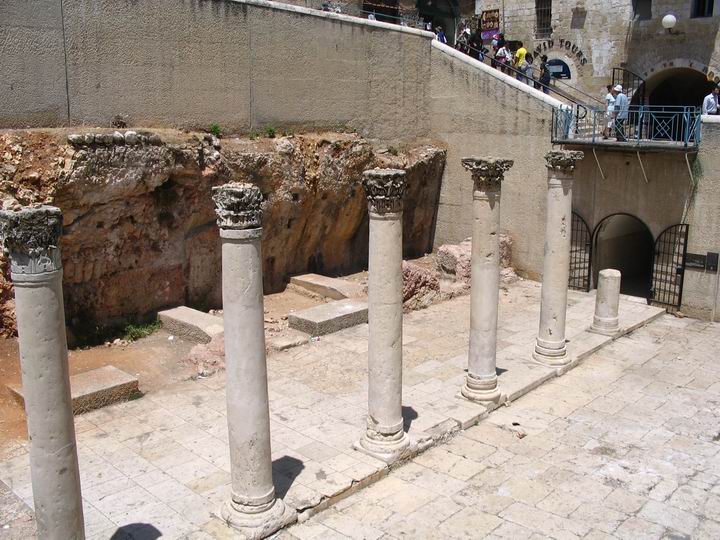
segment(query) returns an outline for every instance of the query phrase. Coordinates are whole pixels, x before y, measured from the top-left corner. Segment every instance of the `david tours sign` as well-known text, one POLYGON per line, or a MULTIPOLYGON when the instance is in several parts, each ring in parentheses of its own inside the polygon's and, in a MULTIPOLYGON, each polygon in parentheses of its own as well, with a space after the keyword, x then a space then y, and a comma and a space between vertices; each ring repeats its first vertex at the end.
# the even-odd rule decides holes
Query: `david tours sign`
POLYGON ((480 21, 481 37, 483 40, 488 39, 492 39, 493 35, 499 32, 500 26, 500 14, 499 9, 482 11, 480 21))

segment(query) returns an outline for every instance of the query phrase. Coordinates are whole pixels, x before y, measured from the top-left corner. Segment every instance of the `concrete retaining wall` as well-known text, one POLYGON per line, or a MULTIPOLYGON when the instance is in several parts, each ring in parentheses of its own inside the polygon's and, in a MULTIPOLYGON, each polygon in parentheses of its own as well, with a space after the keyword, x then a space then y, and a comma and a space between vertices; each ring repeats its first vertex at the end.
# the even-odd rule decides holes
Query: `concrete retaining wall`
POLYGON ((0 4, 0 127, 52 126, 64 123, 68 118, 68 100, 67 95, 61 5, 58 0, 2 0, 0 4))
POLYGON ((5 37, 0 63, 1 73, 13 73, 10 82, 2 82, 5 97, 0 101, 0 127, 51 126, 67 124, 109 125, 115 115, 125 116, 130 125, 206 128, 215 122, 226 128, 245 130, 282 125, 301 125, 305 127, 348 127, 366 135, 390 139, 418 137, 427 133, 427 84, 430 74, 430 41, 432 33, 260 0, 227 1, 179 0, 64 0, 62 14, 59 0, 28 3, 24 0, 5 0, 0 8, 0 31, 5 37))

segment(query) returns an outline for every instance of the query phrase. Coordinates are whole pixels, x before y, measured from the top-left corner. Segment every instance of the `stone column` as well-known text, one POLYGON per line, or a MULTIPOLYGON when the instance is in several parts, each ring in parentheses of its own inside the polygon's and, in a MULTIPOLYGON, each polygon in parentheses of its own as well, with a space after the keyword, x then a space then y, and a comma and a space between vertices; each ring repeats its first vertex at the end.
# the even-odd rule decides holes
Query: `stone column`
POLYGON ((356 447, 380 459, 389 462, 399 458, 408 447, 409 439, 403 428, 402 403, 402 287, 402 220, 403 198, 406 187, 405 172, 401 170, 385 169, 365 170, 363 183, 368 200, 369 222, 368 304, 369 331, 368 354, 368 406, 367 429, 356 447))
POLYGON ((499 243, 501 184, 505 173, 513 164, 512 160, 470 157, 461 159, 463 167, 471 172, 474 185, 473 196, 473 226, 472 230, 470 334, 467 377, 461 391, 463 396, 473 401, 488 402, 498 402, 501 396, 498 386, 496 370, 496 352, 500 266, 499 243))
POLYGON ((9 254, 11 277, 14 285, 22 380, 30 448, 29 452, 34 503, 38 537, 42 539, 85 539, 81 491, 69 376, 62 282, 62 266, 58 241, 62 230, 62 213, 57 207, 39 206, 14 211, 6 210, 0 212, 0 236, 3 240, 5 252, 9 254))
POLYGON ((562 366, 568 363, 565 339, 565 330, 571 237, 572 188, 576 162, 584 157, 581 151, 558 150, 549 152, 545 156, 548 173, 548 187, 546 207, 546 219, 540 319, 538 335, 533 356, 536 361, 549 366, 562 366))
POLYGON ((222 507, 221 515, 226 522, 249 538, 265 538, 287 522, 284 502, 276 498, 272 475, 270 427, 264 325, 262 266, 261 245, 261 213, 262 196, 258 188, 249 184, 231 183, 212 188, 222 246, 222 285, 226 374, 226 392, 231 468, 231 499, 222 507))
POLYGON ((596 333, 611 336, 615 335, 620 330, 618 313, 619 309, 619 301, 621 281, 621 272, 615 269, 604 269, 599 272, 598 287, 597 286, 595 309, 593 321, 589 331, 596 333))

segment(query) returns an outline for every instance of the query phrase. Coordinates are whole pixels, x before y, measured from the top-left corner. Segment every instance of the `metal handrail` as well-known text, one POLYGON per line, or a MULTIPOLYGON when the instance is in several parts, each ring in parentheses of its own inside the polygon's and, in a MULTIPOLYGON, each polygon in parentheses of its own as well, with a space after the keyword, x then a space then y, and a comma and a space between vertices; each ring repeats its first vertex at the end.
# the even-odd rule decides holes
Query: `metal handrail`
MULTIPOLYGON (((569 88, 574 91, 579 93, 602 106, 605 105, 603 101, 564 81, 562 79, 552 77, 556 84, 561 84, 569 88)), ((481 59, 479 60, 486 64, 485 59, 490 55, 483 52, 484 50, 490 52, 486 49, 480 50, 466 43, 463 46, 475 52, 480 53, 481 59)), ((564 95, 551 86, 547 86, 541 83, 536 79, 531 79, 535 82, 547 87, 551 90, 564 96, 564 95)), ((517 73, 519 71, 511 66, 504 64, 505 67, 509 68, 517 73)), ((490 65, 492 65, 492 57, 490 60, 490 65)), ((527 78, 524 74, 520 73, 523 77, 527 78)), ((580 103, 586 106, 588 104, 580 103)))
POLYGON ((629 99, 634 99, 636 95, 639 96, 637 100, 641 106, 644 104, 644 98, 645 82, 644 78, 634 72, 624 68, 614 67, 612 74, 612 87, 619 83, 624 86, 624 90, 629 99), (619 73, 621 76, 617 77, 619 73))
MULTIPOLYGON (((517 76, 523 79, 532 81, 534 86, 536 83, 539 87, 548 89, 548 91, 556 94, 576 106, 577 114, 580 119, 584 118, 591 107, 575 98, 551 85, 547 85, 543 83, 538 79, 529 76, 509 64, 502 64, 502 68, 496 68, 504 72, 509 71, 517 76)), ((492 67, 492 58, 490 62, 486 62, 487 55, 478 49, 466 44, 465 47, 478 53, 480 57, 480 61, 492 67)))
POLYGON ((553 143, 597 143, 607 138, 637 146, 656 144, 685 147, 697 147, 700 140, 701 112, 698 107, 678 106, 657 106, 635 105, 628 108, 626 117, 621 120, 614 118, 609 129, 606 112, 591 110, 589 118, 577 120, 569 112, 558 108, 553 109, 551 128, 551 139, 553 143))

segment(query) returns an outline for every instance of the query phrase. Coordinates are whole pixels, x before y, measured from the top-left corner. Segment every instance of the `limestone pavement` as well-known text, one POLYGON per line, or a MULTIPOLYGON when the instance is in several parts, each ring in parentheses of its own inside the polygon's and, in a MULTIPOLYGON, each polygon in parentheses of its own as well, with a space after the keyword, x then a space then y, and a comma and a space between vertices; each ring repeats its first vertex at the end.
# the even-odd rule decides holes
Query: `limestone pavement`
POLYGON ((464 538, 515 539, 570 538, 634 540, 668 538, 720 539, 720 365, 715 351, 720 343, 720 326, 689 319, 678 319, 668 315, 619 340, 587 359, 582 365, 516 401, 510 407, 497 410, 484 421, 390 472, 389 476, 278 536, 283 540, 329 539, 464 538))
MULTIPOLYGON (((232 538, 232 531, 215 515, 230 495, 230 461, 225 398, 226 376, 222 375, 178 383, 130 402, 115 405, 75 417, 87 538, 106 540, 118 531, 129 534, 151 526, 168 538, 232 538)), ((286 351, 273 352, 267 355, 273 471, 276 494, 304 520, 354 491, 375 482, 388 473, 387 464, 351 448, 365 428, 367 409, 367 325, 360 325, 286 351)), ((405 315, 403 327, 403 416, 408 435, 418 441, 439 443, 488 414, 484 407, 458 398, 467 363, 470 297, 463 296, 405 315)), ((519 409, 517 397, 533 388, 519 423, 526 430, 549 417, 570 414, 586 396, 577 388, 573 370, 557 379, 549 391, 541 383, 554 379, 558 371, 539 365, 530 359, 537 330, 540 285, 530 281, 521 281, 501 291, 498 333, 499 384, 513 403, 492 413, 483 424, 519 409)), ((593 320, 594 296, 570 291, 567 315, 570 357, 583 346, 586 353, 611 339, 585 331, 593 320)), ((26 444, 16 444, 0 448, 0 479, 14 495, 31 507, 32 495, 26 444)), ((465 460, 456 463, 462 489, 469 479, 508 454, 491 449, 492 439, 475 441, 464 435, 454 438, 451 444, 463 443, 465 460)), ((651 361, 649 376, 687 385, 690 374, 709 384, 718 374, 712 370, 713 355, 698 352, 672 368, 651 361)), ((597 369, 596 377, 603 381, 605 370, 619 379, 624 367, 633 368, 661 347, 653 338, 634 347, 627 367, 615 358, 597 369)), ((631 326, 659 310, 622 297, 620 308, 621 327, 631 326)), ((639 396, 632 377, 594 407, 611 407, 639 396)), ((437 474, 424 484, 431 493, 441 489, 450 498, 454 484, 437 474)), ((669 418, 696 412, 673 403, 660 412, 669 418)), ((708 326, 699 342, 712 353, 713 326, 708 326)), ((558 435, 562 451, 574 449, 571 439, 558 435)), ((655 391, 668 400, 671 386, 664 384, 655 391)), ((3 530, 0 523, 0 534, 14 539, 14 528, 3 530)), ((669 319, 669 323, 686 325, 695 321, 669 319)), ((621 431, 613 436, 620 441, 631 440, 621 431)), ((563 464, 570 469, 586 465, 582 462, 563 464)), ((676 429, 683 429, 685 420, 675 420, 676 429)), ((428 506, 427 515, 441 515, 428 506)))

